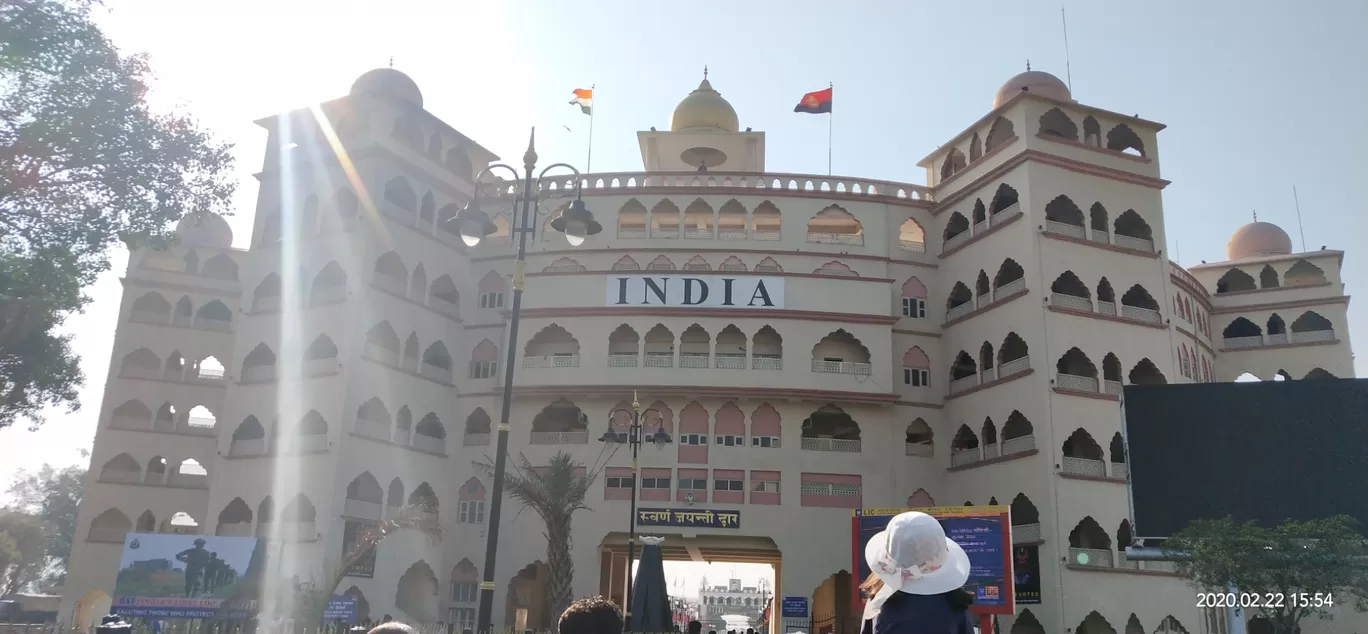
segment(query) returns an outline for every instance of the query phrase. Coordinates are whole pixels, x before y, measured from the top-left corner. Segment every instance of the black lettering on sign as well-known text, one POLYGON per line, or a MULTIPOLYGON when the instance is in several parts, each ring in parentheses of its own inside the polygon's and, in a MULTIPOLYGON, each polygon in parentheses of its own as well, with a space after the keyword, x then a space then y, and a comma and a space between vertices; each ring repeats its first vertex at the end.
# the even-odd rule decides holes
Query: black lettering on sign
POLYGON ((683 305, 697 305, 706 301, 709 294, 709 288, 703 280, 695 278, 684 278, 684 290, 683 305), (698 298, 694 301, 694 293, 695 283, 699 290, 698 298))
POLYGON ((734 306, 732 295, 733 291, 732 288, 735 280, 732 278, 723 278, 724 292, 722 306, 734 306))
POLYGON ((622 278, 617 278, 618 284, 618 288, 617 299, 615 304, 620 305, 624 305, 628 304, 627 297, 628 283, 629 279, 624 277, 622 278))
POLYGON ((749 306, 756 306, 756 299, 760 299, 764 307, 775 307, 769 295, 768 290, 762 280, 757 280, 757 285, 750 301, 749 306))
POLYGON ((658 285, 655 279, 649 278, 644 278, 643 296, 642 305, 650 305, 650 298, 648 294, 654 294, 661 305, 667 305, 667 299, 668 278, 660 278, 660 282, 658 285))

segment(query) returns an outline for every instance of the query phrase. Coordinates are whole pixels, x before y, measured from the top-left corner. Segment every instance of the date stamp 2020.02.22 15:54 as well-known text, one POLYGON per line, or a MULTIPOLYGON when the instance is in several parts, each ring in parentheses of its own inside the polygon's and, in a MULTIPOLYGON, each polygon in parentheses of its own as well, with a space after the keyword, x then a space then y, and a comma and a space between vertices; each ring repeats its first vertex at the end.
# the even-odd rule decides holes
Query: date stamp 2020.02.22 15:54
POLYGON ((1228 608, 1232 607, 1243 608, 1329 608, 1334 606, 1333 594, 1326 592, 1303 592, 1299 593, 1197 593, 1196 598, 1196 608, 1228 608))

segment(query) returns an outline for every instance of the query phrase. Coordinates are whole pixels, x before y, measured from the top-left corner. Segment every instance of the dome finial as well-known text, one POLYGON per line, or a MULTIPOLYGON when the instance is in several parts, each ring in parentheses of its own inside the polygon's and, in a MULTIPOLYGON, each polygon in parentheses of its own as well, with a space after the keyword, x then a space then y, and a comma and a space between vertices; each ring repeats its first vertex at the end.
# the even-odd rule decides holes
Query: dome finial
POLYGON ((1254 210, 1253 213, 1253 219, 1256 223, 1258 221, 1257 212, 1257 210, 1254 210))
POLYGON ((705 65, 703 71, 705 81, 708 77, 708 69, 707 65, 705 65))
POLYGON ((394 66, 394 60, 393 56, 390 56, 388 62, 388 67, 392 69, 394 66))
POLYGON ((1026 62, 1026 69, 1028 72, 1031 71, 1031 64, 1029 59, 1027 59, 1026 62))

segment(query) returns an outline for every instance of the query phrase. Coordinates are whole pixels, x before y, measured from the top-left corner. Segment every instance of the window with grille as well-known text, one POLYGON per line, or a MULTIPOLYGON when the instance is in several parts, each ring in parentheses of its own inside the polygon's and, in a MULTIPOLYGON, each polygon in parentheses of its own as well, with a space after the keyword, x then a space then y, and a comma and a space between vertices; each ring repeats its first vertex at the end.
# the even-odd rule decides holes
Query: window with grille
POLYGON ((495 375, 496 367, 496 362, 492 361, 472 361, 470 364, 470 378, 475 379, 491 378, 495 375))
POLYGON ((459 603, 477 603, 479 600, 479 595, 478 584, 474 582, 468 583, 457 583, 452 585, 451 597, 451 601, 459 603))
POLYGON ((745 446, 744 436, 738 435, 720 435, 716 437, 715 444, 719 446, 733 447, 736 446, 745 446))
POLYGON ((632 479, 629 475, 628 477, 609 477, 605 479, 606 487, 612 489, 628 489, 632 488, 632 479))
POLYGON ((925 369, 915 368, 903 368, 904 384, 919 387, 929 387, 929 371, 925 369))
POLYGON ((745 490, 743 481, 739 480, 723 479, 718 479, 714 481, 714 489, 717 491, 732 491, 741 492, 745 490))
POLYGON ((479 307, 483 309, 495 309, 504 307, 504 295, 502 291, 479 294, 479 307))
POLYGON ((458 512, 458 523, 473 524, 483 524, 485 517, 485 501, 460 501, 458 512))
POLYGON ((779 493, 779 481, 764 480, 762 481, 752 481, 751 492, 771 493, 779 493))
POLYGON ((682 434, 680 437, 680 443, 686 445, 696 446, 707 445, 707 434, 682 434))
POLYGON ((751 445, 754 447, 769 448, 780 448, 780 437, 764 436, 752 436, 752 441, 751 445))
POLYGON ((663 478, 643 477, 641 480, 641 489, 654 489, 669 490, 671 486, 671 478, 667 477, 663 478))
POLYGON ((926 318, 926 303, 924 299, 916 298, 905 298, 902 299, 902 312, 903 316, 915 319, 922 319, 926 318))
POLYGON ((679 490, 707 490, 707 480, 704 478, 681 478, 679 482, 679 490))

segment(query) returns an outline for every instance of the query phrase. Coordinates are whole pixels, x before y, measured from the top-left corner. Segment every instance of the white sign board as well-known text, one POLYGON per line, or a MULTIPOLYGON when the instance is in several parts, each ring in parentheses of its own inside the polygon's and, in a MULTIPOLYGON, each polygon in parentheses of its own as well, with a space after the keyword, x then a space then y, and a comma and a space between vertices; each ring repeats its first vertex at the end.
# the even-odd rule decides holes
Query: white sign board
POLYGON ((608 276, 605 291, 606 306, 627 306, 732 308, 781 309, 785 307, 785 277, 709 275, 634 275, 608 276))

